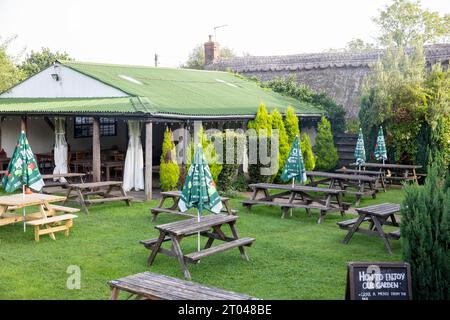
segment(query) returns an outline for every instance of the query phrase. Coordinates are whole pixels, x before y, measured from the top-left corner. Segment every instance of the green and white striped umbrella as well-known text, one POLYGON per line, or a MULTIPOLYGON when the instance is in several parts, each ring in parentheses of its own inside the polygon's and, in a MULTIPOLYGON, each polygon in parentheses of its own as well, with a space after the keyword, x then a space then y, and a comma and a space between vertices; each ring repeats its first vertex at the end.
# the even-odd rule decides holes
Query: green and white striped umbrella
MULTIPOLYGON (((197 212, 198 221, 200 221, 200 217, 204 208, 214 213, 219 213, 222 208, 222 204, 221 199, 218 193, 208 165, 203 155, 201 144, 196 149, 194 156, 194 160, 189 169, 182 189, 182 193, 178 205, 181 211, 184 212, 191 208, 195 207, 198 209, 197 212)), ((198 233, 198 251, 200 251, 200 233, 198 233)))
POLYGON ((38 167, 35 157, 29 145, 25 132, 21 131, 17 144, 12 156, 6 172, 2 180, 2 184, 6 192, 13 192, 19 188, 26 186, 36 191, 40 191, 44 185, 44 183, 40 173, 38 167))
POLYGON ((380 126, 377 137, 374 154, 376 159, 379 161, 380 160, 387 160, 387 153, 384 136, 382 126, 380 126))
POLYGON ((365 150, 364 143, 363 134, 361 128, 360 128, 357 142, 354 154, 356 161, 355 161, 358 166, 360 166, 364 164, 366 160, 365 150))
POLYGON ((290 151, 281 175, 281 179, 286 182, 294 179, 298 182, 304 182, 307 180, 305 167, 303 160, 302 153, 298 136, 296 136, 290 151))

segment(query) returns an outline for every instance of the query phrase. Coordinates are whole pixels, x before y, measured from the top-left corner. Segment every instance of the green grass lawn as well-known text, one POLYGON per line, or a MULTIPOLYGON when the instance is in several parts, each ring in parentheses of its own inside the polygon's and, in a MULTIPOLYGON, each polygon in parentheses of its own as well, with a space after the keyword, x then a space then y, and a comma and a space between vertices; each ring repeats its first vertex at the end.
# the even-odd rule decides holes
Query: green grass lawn
MULTIPOLYGON (((107 281, 143 271, 149 271, 182 278, 182 274, 177 260, 158 254, 153 266, 149 267, 146 262, 149 252, 137 241, 158 236, 153 226, 182 219, 172 215, 160 214, 156 223, 150 223, 149 207, 156 205, 156 200, 149 203, 134 203, 130 209, 122 202, 91 206, 90 216, 80 212, 67 239, 62 233, 56 234, 57 242, 43 235, 40 242, 35 242, 32 227, 23 232, 21 223, 0 227, 0 299, 109 299, 107 281), (67 269, 71 264, 81 267, 81 289, 70 290, 66 288, 67 269)), ((401 261, 401 241, 392 241, 394 255, 390 256, 379 238, 356 234, 348 245, 341 244, 346 232, 337 227, 336 222, 344 219, 337 213, 330 213, 323 224, 317 225, 318 212, 314 212, 313 217, 308 217, 303 209, 294 210, 293 218, 281 219, 280 208, 255 207, 249 212, 241 207, 238 199, 232 199, 232 206, 239 210, 238 230, 241 236, 255 237, 256 241, 247 251, 250 258, 249 262, 241 260, 237 248, 205 258, 200 264, 189 266, 193 281, 266 299, 343 299, 345 294, 346 266, 347 261, 401 261)), ((363 200, 360 206, 384 202, 400 203, 403 198, 403 190, 393 189, 386 193, 380 192, 376 199, 363 200)), ((196 250, 196 237, 191 237, 182 241, 184 252, 196 250)))

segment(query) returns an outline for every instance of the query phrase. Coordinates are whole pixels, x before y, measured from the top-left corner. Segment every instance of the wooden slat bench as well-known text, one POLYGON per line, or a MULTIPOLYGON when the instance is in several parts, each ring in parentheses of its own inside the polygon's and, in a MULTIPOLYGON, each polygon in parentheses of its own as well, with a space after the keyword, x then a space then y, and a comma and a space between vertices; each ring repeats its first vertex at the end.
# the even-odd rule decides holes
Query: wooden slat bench
POLYGON ((120 290, 129 293, 128 299, 134 297, 143 300, 260 300, 244 294, 237 293, 203 285, 196 283, 175 278, 150 272, 144 272, 108 282, 111 289, 111 300, 118 300, 120 290))
MULTIPOLYGON (((174 190, 172 191, 166 191, 160 193, 161 198, 159 204, 154 208, 150 209, 152 216, 152 221, 156 221, 157 217, 159 213, 168 213, 176 215, 184 216, 189 217, 195 217, 195 215, 190 213, 185 212, 181 212, 178 207, 178 205, 181 195, 181 191, 174 190), (167 200, 172 200, 172 205, 169 207, 164 207, 164 205, 167 200)), ((235 215, 238 211, 231 208, 228 197, 221 197, 221 201, 223 206, 222 212, 232 215, 235 215)))
POLYGON ((230 249, 245 246, 250 246, 256 240, 253 238, 240 238, 235 240, 234 240, 206 249, 188 254, 184 256, 189 262, 194 263, 205 257, 230 249))
POLYGON ((56 240, 54 233, 64 231, 66 237, 69 235, 69 230, 73 225, 73 219, 79 216, 72 214, 63 214, 65 215, 60 215, 48 218, 39 219, 25 222, 28 225, 34 226, 35 230, 35 241, 39 241, 41 235, 49 234, 52 239, 56 240), (64 222, 64 225, 55 225, 55 224, 64 222), (41 229, 40 226, 45 226, 45 229, 41 229))

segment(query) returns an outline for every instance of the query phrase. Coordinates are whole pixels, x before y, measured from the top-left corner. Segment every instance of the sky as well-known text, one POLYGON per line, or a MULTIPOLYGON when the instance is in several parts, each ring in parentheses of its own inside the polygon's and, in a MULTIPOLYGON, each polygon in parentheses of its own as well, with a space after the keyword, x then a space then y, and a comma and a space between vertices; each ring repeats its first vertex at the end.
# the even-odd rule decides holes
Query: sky
MULTIPOLYGON (((216 30, 217 41, 223 46, 231 48, 239 55, 246 53, 253 55, 278 55, 319 52, 332 48, 343 48, 348 41, 358 37, 372 43, 377 35, 377 29, 371 18, 392 1, 386 0, 278 0, 274 1, 226 0, 219 1, 213 0, 129 0, 125 1, 113 0, 0 0, 0 35, 2 39, 16 35, 9 49, 11 55, 47 47, 54 51, 65 51, 77 60, 82 61, 142 65, 153 65, 155 52, 159 57, 160 66, 177 67, 184 62, 195 45, 204 43, 213 32, 215 26, 228 25, 216 30)), ((442 14, 450 12, 450 0, 422 0, 423 7, 442 14)))

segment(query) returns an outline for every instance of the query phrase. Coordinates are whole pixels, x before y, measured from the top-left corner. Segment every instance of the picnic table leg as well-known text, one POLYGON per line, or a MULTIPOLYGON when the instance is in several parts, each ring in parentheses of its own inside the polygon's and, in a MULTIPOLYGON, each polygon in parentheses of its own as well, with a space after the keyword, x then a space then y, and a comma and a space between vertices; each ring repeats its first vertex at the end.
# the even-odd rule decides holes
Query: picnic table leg
POLYGON ((413 175, 413 177, 416 184, 418 184, 418 179, 415 168, 412 169, 413 175))
POLYGON ((64 200, 63 204, 64 206, 69 199, 69 197, 71 193, 73 188, 72 188, 70 185, 66 194, 66 199, 64 200))
MULTIPOLYGON (((320 212, 320 216, 318 220, 318 224, 321 224, 324 220, 327 213, 327 210, 321 209, 320 212)), ((329 207, 331 203, 331 194, 329 194, 326 196, 325 203, 325 207, 329 208, 329 207)))
MULTIPOLYGON (((238 233, 235 225, 235 221, 229 223, 230 228, 234 239, 239 239, 238 233)), ((238 247, 240 252, 241 258, 244 260, 249 261, 249 259, 247 255, 243 246, 239 246, 241 247, 238 247)))
POLYGON ((182 252, 178 237, 171 235, 172 241, 173 250, 179 262, 185 278, 188 278, 186 279, 191 280, 191 276, 187 267, 186 262, 184 258, 184 256, 182 252))
POLYGON ((342 194, 340 193, 336 195, 336 200, 339 206, 340 210, 341 217, 342 216, 346 215, 345 214, 345 212, 342 199, 342 194))
POLYGON ((89 211, 82 192, 81 189, 77 189, 77 191, 80 202, 81 205, 86 214, 89 214, 89 211))
MULTIPOLYGON (((157 208, 162 208, 165 201, 167 197, 164 195, 163 194, 157 206, 157 208)), ((153 211, 150 209, 152 216, 151 222, 152 220, 152 222, 156 221, 157 217, 157 216, 159 213, 160 212, 153 211)))
POLYGON ((150 266, 152 265, 159 250, 164 240, 166 235, 164 232, 160 232, 160 234, 157 241, 151 248, 152 251, 151 252, 147 261, 150 266))
POLYGON ((228 215, 234 215, 229 203, 229 200, 226 200, 222 201, 222 202, 225 208, 228 215))
POLYGON ((382 228, 382 226, 380 222, 376 216, 372 216, 372 219, 375 225, 375 228, 382 240, 383 240, 385 247, 389 253, 390 254, 392 255, 392 251, 390 243, 387 237, 382 228))
POLYGON ((345 244, 346 244, 349 242, 353 235, 358 229, 361 224, 364 220, 366 216, 365 214, 361 214, 358 219, 353 226, 349 231, 342 242, 345 244))
MULTIPOLYGON (((119 189, 122 196, 124 197, 128 197, 128 196, 123 187, 123 185, 120 185, 119 189)), ((127 205, 131 207, 131 201, 130 199, 126 199, 125 201, 127 205)))
POLYGON ((111 288, 111 300, 118 300, 119 293, 119 289, 115 287, 113 288, 111 288))

